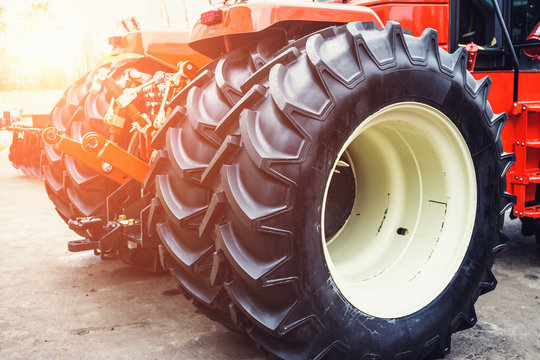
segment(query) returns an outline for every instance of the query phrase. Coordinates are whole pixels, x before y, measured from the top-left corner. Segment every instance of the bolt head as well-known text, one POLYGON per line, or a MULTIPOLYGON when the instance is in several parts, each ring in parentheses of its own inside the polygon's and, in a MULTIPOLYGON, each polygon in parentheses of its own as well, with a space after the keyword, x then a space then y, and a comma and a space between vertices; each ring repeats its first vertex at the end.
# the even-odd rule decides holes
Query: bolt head
POLYGON ((138 71, 135 69, 130 69, 129 74, 129 76, 133 79, 140 79, 142 76, 142 74, 138 71))
MULTIPOLYGON (((89 139, 87 143, 88 148, 95 149, 98 147, 98 142, 96 138, 93 137, 89 139)), ((110 121, 111 119, 111 117, 105 117, 105 121, 110 121)))
POLYGON ((56 138, 56 134, 52 132, 47 132, 47 134, 46 135, 48 140, 50 141, 54 141, 56 138))
POLYGON ((102 170, 106 173, 110 173, 112 170, 113 169, 112 165, 106 162, 103 162, 102 166, 102 170))

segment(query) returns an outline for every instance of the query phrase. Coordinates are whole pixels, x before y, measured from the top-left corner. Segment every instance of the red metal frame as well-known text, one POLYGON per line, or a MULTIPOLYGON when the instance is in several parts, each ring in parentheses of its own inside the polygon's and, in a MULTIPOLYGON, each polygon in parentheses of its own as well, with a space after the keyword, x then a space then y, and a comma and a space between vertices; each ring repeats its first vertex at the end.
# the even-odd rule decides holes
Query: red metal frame
POLYGON ((425 28, 432 28, 438 30, 438 36, 439 46, 448 51, 449 35, 449 0, 374 0, 370 1, 362 0, 348 2, 350 5, 359 6, 366 6, 375 11, 383 23, 391 20, 399 22, 403 28, 412 31, 413 35, 420 36, 425 28))
POLYGON ((536 186, 540 181, 540 86, 540 71, 521 71, 519 79, 519 103, 512 102, 514 71, 479 71, 471 73, 478 79, 488 76, 492 79, 492 84, 488 98, 493 111, 497 113, 505 112, 509 118, 502 134, 503 149, 507 152, 515 153, 516 159, 515 164, 507 171, 507 191, 516 196, 516 204, 513 210, 514 215, 518 217, 527 217, 540 218, 540 208, 531 206, 527 208, 526 203, 535 200, 536 194, 536 186))
POLYGON ((123 54, 135 54, 147 57, 159 62, 176 70, 177 64, 181 61, 190 61, 201 67, 208 63, 211 59, 191 49, 187 44, 189 37, 189 33, 185 31, 139 31, 129 32, 119 36, 114 36, 109 38, 109 42, 113 47, 111 55, 116 56, 123 54))
POLYGON ((229 39, 233 37, 260 32, 278 24, 290 23, 292 29, 299 23, 313 24, 317 22, 324 23, 344 23, 358 21, 375 21, 381 28, 383 24, 377 15, 372 9, 362 6, 351 6, 351 4, 325 3, 315 3, 311 1, 302 2, 277 1, 273 2, 242 2, 220 7, 222 14, 222 22, 203 25, 199 19, 191 32, 189 45, 196 50, 208 56, 215 57, 231 50, 229 39))
POLYGON ((42 137, 44 142, 52 146, 57 150, 67 154, 91 168, 95 171, 102 174, 112 180, 119 184, 122 184, 129 180, 130 175, 112 166, 99 158, 93 153, 85 150, 81 143, 61 133, 57 129, 50 127, 43 131, 42 137))
POLYGON ((83 137, 81 143, 83 150, 90 153, 94 153, 96 158, 101 160, 110 165, 113 169, 117 169, 138 181, 143 183, 150 168, 148 164, 137 157, 129 153, 117 145, 108 140, 99 134, 90 132, 83 137))
MULTIPOLYGON (((275 2, 253 3, 245 2, 221 7, 222 20, 205 26, 199 21, 195 26, 190 39, 190 45, 202 53, 209 44, 218 45, 221 52, 230 50, 231 36, 242 34, 259 32, 281 22, 288 29, 293 28, 293 24, 305 21, 343 23, 354 21, 376 20, 380 27, 387 21, 391 20, 399 22, 403 28, 412 31, 413 35, 421 35, 425 28, 431 27, 438 31, 439 44, 443 49, 449 50, 450 9, 449 0, 352 0, 345 4, 329 3, 298 2, 292 3, 275 2)), ((540 86, 540 71, 524 71, 519 74, 519 103, 513 103, 513 71, 473 71, 473 76, 478 79, 488 76, 493 80, 489 96, 490 104, 495 113, 506 112, 508 121, 501 135, 504 151, 515 153, 516 162, 507 172, 507 191, 517 197, 513 211, 515 216, 540 218, 540 206, 528 206, 527 202, 535 201, 537 184, 540 184, 540 86)), ((474 60, 471 56, 468 68, 474 68, 474 60)))
MULTIPOLYGON (((189 45, 202 53, 212 56, 231 50, 237 43, 238 36, 256 35, 276 25, 290 33, 307 24, 319 23, 324 24, 336 24, 354 21, 375 21, 381 28, 387 20, 399 21, 404 29, 411 30, 413 34, 418 36, 428 27, 437 29, 439 38, 439 45, 447 49, 449 45, 450 6, 448 0, 354 0, 345 4, 330 2, 325 3, 301 2, 242 2, 220 7, 221 17, 213 17, 211 21, 207 20, 197 22, 192 32, 189 45)), ((514 71, 473 71, 473 76, 478 79, 488 76, 492 79, 489 101, 494 112, 499 113, 505 112, 509 119, 501 135, 504 151, 515 153, 517 162, 507 171, 507 191, 518 198, 513 211, 516 216, 540 218, 540 206, 528 206, 527 202, 534 201, 536 197, 536 188, 540 181, 540 86, 540 71, 524 71, 520 73, 519 84, 519 102, 512 101, 514 71)), ((146 120, 131 103, 123 106, 129 118, 137 122, 141 128, 146 126, 146 120)), ((123 91, 110 79, 106 79, 103 84, 115 98, 119 99, 123 91)), ((150 41, 169 48, 169 37, 159 34, 160 41, 150 41)), ((139 169, 136 173, 144 174, 148 167, 136 164, 130 167, 139 169)), ((141 45, 140 52, 151 56, 149 48, 141 45)), ((474 59, 470 59, 469 68, 473 67, 474 59)), ((143 138, 140 144, 146 144, 143 138)), ((177 47, 180 52, 184 47, 177 47)), ((143 36, 139 33, 131 35, 143 36)))

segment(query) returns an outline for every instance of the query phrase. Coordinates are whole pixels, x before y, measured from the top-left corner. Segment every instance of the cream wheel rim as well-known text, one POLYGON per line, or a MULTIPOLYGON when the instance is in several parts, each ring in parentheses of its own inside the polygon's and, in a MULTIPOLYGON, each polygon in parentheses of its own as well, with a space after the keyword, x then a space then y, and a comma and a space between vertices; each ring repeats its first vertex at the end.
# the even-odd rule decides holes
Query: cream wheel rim
POLYGON ((425 307, 444 291, 460 267, 470 243, 476 212, 476 183, 474 165, 467 144, 457 128, 448 117, 438 110, 422 103, 403 102, 387 106, 369 117, 358 126, 342 147, 327 181, 322 208, 322 240, 324 255, 330 274, 343 296, 356 308, 369 315, 382 318, 395 318, 407 316, 425 307))

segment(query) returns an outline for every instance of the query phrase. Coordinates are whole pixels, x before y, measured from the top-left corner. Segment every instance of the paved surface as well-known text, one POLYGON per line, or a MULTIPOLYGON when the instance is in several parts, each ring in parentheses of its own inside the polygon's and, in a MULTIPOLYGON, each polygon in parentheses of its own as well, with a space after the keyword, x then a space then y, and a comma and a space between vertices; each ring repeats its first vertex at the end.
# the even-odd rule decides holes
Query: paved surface
MULTIPOLYGON (((66 242, 76 238, 54 211, 40 180, 26 177, 11 167, 5 153, 0 155, 0 317, 0 359, 269 359, 246 338, 229 331, 200 314, 176 289, 175 281, 166 275, 153 275, 137 271, 115 260, 103 261, 89 253, 72 254, 66 250, 66 242)), ((514 240, 510 249, 498 258, 494 271, 500 282, 497 290, 482 297, 477 304, 478 324, 472 329, 454 335, 453 351, 449 359, 540 359, 540 254, 533 239, 518 237, 515 225, 509 224, 509 232, 514 240)))

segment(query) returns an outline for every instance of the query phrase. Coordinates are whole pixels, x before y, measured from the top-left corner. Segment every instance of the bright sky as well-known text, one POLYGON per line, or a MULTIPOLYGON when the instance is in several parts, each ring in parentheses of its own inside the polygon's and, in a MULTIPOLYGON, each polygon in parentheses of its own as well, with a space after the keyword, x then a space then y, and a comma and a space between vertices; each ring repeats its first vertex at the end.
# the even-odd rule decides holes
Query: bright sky
MULTIPOLYGON (((94 39, 101 39, 107 42, 107 37, 117 32, 116 22, 124 17, 136 16, 139 20, 143 29, 167 28, 165 18, 162 14, 161 9, 163 5, 167 7, 172 28, 187 29, 191 27, 202 11, 209 7, 208 1, 203 0, 93 0, 49 0, 51 14, 60 30, 61 39, 72 39, 87 34, 94 39), (184 10, 185 8, 190 24, 186 24, 186 16, 184 10)), ((30 7, 32 0, 0 0, 0 5, 6 9, 6 21, 9 27, 20 26, 24 20, 23 12, 30 7)))
POLYGON ((164 8, 168 9, 169 21, 172 29, 190 29, 202 11, 211 8, 207 0, 52 0, 48 0, 50 17, 43 18, 33 26, 24 15, 34 0, 0 0, 0 6, 5 9, 4 19, 0 19, 6 23, 7 29, 3 37, 0 37, 0 48, 21 60, 23 67, 28 68, 28 62, 39 62, 40 66, 48 66, 52 64, 65 64, 66 71, 74 67, 72 64, 75 57, 81 58, 84 53, 109 53, 108 37, 119 33, 117 22, 123 18, 134 16, 140 21, 143 30, 166 29, 167 23, 164 8), (185 24, 187 18, 190 24, 185 24))

